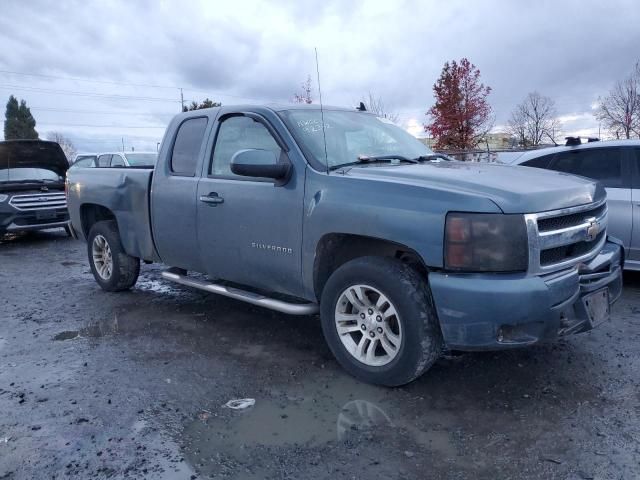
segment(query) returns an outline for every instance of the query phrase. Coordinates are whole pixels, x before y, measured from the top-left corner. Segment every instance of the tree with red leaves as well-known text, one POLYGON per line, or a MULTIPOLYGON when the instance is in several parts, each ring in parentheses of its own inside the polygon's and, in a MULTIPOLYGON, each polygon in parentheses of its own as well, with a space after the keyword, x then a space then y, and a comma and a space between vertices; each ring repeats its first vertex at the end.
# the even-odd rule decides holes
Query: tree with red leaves
POLYGON ((445 63, 439 78, 433 87, 436 103, 429 110, 427 114, 431 117, 431 123, 425 125, 425 130, 431 134, 436 140, 435 148, 465 149, 474 148, 491 127, 491 108, 487 101, 491 88, 480 83, 480 70, 466 58, 462 58, 459 63, 455 61, 445 63))

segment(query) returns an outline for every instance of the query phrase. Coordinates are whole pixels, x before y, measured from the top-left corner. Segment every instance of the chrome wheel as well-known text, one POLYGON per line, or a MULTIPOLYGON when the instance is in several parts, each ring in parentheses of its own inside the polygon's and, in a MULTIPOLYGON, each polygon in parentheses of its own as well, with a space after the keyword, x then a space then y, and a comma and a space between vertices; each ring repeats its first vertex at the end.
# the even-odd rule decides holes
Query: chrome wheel
POLYGON ((382 292, 370 286, 364 285, 353 285, 344 290, 338 299, 335 310, 335 323, 338 335, 345 348, 354 358, 368 366, 382 366, 388 364, 396 357, 402 342, 402 328, 399 316, 393 304, 382 292))
POLYGON ((100 277, 105 280, 110 280, 113 270, 113 261, 111 249, 105 237, 101 235, 95 235, 92 245, 92 256, 95 269, 100 277))

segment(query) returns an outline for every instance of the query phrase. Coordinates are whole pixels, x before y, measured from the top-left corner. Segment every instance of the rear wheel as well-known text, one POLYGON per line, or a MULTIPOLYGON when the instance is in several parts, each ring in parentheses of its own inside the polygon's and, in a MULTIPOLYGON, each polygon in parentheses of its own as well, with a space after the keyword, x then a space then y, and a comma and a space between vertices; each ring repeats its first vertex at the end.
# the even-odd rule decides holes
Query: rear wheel
POLYGON ((337 360, 349 373, 366 382, 389 386, 397 386, 410 382, 419 376, 435 362, 440 355, 442 346, 442 337, 427 282, 414 269, 398 260, 384 257, 362 257, 345 263, 333 273, 323 291, 321 302, 321 318, 324 335, 337 360))
POLYGON ((112 221, 101 221, 93 225, 88 236, 88 256, 91 269, 96 282, 106 291, 120 291, 129 289, 136 283, 140 269, 139 259, 128 255, 123 249, 116 223, 112 221))

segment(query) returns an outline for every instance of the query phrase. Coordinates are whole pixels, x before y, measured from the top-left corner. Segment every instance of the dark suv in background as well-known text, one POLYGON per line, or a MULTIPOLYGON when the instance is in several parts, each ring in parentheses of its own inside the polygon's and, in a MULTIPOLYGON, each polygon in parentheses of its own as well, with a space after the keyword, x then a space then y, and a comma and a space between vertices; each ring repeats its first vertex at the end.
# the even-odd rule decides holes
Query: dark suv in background
POLYGON ((608 201, 608 232, 623 242, 626 255, 625 270, 640 270, 640 140, 592 141, 583 144, 579 139, 569 137, 566 146, 541 149, 527 152, 511 161, 512 164, 553 170, 582 176, 597 180, 606 188, 608 201))
POLYGON ((69 166, 66 158, 58 143, 38 140, 14 140, 0 142, 0 236, 6 233, 62 227, 68 231, 68 214, 64 189, 66 172, 69 166))

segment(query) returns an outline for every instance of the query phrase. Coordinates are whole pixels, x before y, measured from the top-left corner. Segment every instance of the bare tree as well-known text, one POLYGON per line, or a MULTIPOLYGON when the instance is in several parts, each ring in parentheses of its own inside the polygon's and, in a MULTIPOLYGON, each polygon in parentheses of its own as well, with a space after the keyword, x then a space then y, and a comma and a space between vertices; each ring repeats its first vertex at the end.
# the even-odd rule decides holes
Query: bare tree
POLYGON ((293 99, 294 103, 300 103, 311 104, 313 103, 312 90, 312 82, 311 77, 312 76, 308 75, 307 80, 301 84, 301 92, 295 93, 293 99))
POLYGON ((556 115, 555 102, 551 99, 535 91, 528 94, 522 103, 515 107, 508 122, 508 129, 511 134, 517 138, 519 143, 523 146, 537 146, 546 138, 550 138, 555 144, 555 139, 559 133, 560 125, 556 115))
POLYGON ((47 140, 53 141, 59 144, 63 151, 66 157, 69 162, 73 161, 74 158, 77 152, 77 150, 72 141, 59 132, 49 132, 47 135, 47 140))
POLYGON ((373 113, 379 117, 385 118, 393 122, 397 122, 399 118, 399 114, 388 111, 381 97, 376 97, 370 91, 367 97, 362 100, 367 110, 373 113))
POLYGON ((615 84, 606 97, 599 99, 599 105, 596 111, 596 118, 604 124, 605 128, 618 138, 622 135, 625 138, 629 139, 634 134, 640 137, 640 62, 637 62, 631 75, 615 84))

